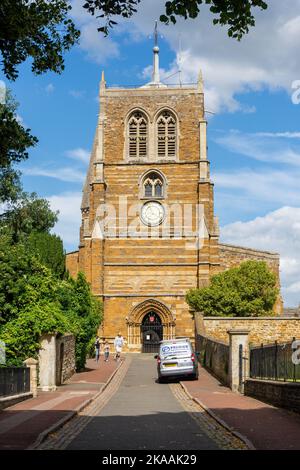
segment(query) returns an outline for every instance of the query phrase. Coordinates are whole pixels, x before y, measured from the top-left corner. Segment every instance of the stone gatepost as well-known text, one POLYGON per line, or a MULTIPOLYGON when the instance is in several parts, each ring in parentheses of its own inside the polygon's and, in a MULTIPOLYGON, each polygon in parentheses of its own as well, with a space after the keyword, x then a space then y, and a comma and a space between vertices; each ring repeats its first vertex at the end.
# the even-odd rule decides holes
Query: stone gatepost
POLYGON ((56 386, 56 334, 45 334, 40 338, 40 342, 41 346, 39 353, 39 388, 43 391, 55 391, 57 387, 56 386))
POLYGON ((34 398, 37 397, 37 369, 38 361, 33 358, 28 358, 28 359, 24 361, 25 366, 30 368, 30 390, 32 393, 34 398))
POLYGON ((229 340, 229 381, 232 391, 237 392, 244 393, 244 384, 245 380, 249 377, 249 330, 228 330, 229 340))

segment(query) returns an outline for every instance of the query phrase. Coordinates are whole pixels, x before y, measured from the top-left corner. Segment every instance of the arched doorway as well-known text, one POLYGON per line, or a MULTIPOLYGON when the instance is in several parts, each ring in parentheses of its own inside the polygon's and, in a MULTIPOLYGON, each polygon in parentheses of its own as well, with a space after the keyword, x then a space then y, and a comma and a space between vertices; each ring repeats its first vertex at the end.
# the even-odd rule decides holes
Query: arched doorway
POLYGON ((172 314, 170 308, 163 303, 155 299, 150 298, 134 306, 126 319, 128 331, 128 348, 132 351, 150 352, 157 351, 159 341, 171 339, 175 338, 175 319, 172 314), (152 347, 150 343, 154 343, 152 347))
POLYGON ((153 311, 149 311, 143 319, 141 326, 141 330, 142 352, 145 353, 154 353, 159 351, 159 344, 163 337, 163 325, 160 317, 157 313, 153 311))

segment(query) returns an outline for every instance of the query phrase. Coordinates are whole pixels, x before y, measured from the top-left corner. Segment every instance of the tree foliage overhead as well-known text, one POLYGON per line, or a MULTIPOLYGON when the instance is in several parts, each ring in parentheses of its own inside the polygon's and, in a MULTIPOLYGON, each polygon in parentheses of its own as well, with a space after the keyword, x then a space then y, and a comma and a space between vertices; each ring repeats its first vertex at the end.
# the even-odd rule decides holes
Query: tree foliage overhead
MULTIPOLYGON (((35 74, 41 74, 48 71, 60 73, 64 70, 64 54, 79 40, 80 34, 69 15, 72 9, 72 4, 67 0, 0 0, 0 54, 3 72, 8 79, 15 80, 18 75, 18 66, 29 58, 32 58, 32 69, 35 74)), ((160 21, 165 24, 171 23, 175 24, 178 18, 191 19, 197 18, 206 4, 213 15, 213 24, 228 27, 229 36, 240 40, 255 23, 254 10, 258 8, 264 11, 268 6, 268 2, 264 0, 170 0, 166 2, 162 0, 162 8, 160 13, 160 21)), ((100 19, 103 23, 98 29, 106 35, 116 23, 118 18, 130 18, 137 12, 139 4, 144 0, 82 0, 82 5, 88 13, 100 19)))
POLYGON ((188 292, 186 298, 187 302, 195 311, 202 312, 206 316, 217 316, 224 317, 228 316, 237 317, 251 317, 268 316, 273 314, 273 310, 279 291, 276 286, 276 277, 274 273, 270 271, 265 262, 252 261, 248 261, 243 263, 238 267, 230 269, 212 277, 211 284, 207 287, 200 289, 193 289, 188 292))
POLYGON ((60 73, 64 68, 64 61, 63 54, 71 48, 77 41, 80 34, 73 22, 68 16, 71 9, 70 2, 65 0, 1 0, 0 5, 0 52, 2 56, 2 65, 3 71, 7 78, 14 81, 18 75, 17 66, 30 57, 32 60, 32 71, 36 74, 40 74, 47 71, 51 71, 60 73))
MULTIPOLYGON (((80 34, 70 16, 73 4, 67 0, 0 0, 0 66, 5 76, 10 80, 15 80, 18 76, 18 67, 28 59, 31 59, 33 73, 40 74, 50 71, 61 73, 64 69, 64 54, 75 44, 79 41, 80 34)), ((228 27, 229 36, 239 39, 248 32, 250 27, 255 25, 254 8, 267 9, 267 2, 263 0, 173 0, 162 3, 162 13, 159 20, 165 24, 176 23, 177 18, 197 18, 204 5, 208 6, 214 17, 213 23, 228 27)), ((28 158, 28 148, 36 145, 37 139, 31 135, 30 130, 23 127, 18 121, 15 110, 10 103, 0 105, 0 203, 15 197, 20 189, 20 175, 12 165, 28 158)), ((102 23, 98 29, 106 35, 116 23, 115 18, 129 18, 137 11, 138 5, 144 0, 82 0, 82 7, 93 16, 101 19, 102 23)))
POLYGON ((5 103, 0 104, 0 202, 4 202, 8 200, 15 199, 21 188, 20 181, 19 172, 15 170, 14 165, 20 163, 28 158, 28 148, 35 146, 38 141, 36 137, 32 136, 29 129, 25 129, 19 121, 16 112, 18 106, 9 93, 7 93, 7 98, 5 103))
MULTIPOLYGON (((170 0, 165 3, 165 12, 160 15, 160 21, 166 24, 172 23, 175 24, 178 18, 190 19, 194 19, 199 16, 201 7, 205 4, 209 6, 211 12, 214 16, 213 23, 228 27, 228 35, 239 40, 249 31, 249 27, 255 26, 255 21, 253 9, 257 7, 264 10, 268 7, 267 2, 263 0, 170 0)), ((137 7, 143 0, 86 0, 84 7, 91 14, 106 20, 106 24, 98 29, 107 35, 110 28, 114 26, 116 22, 113 18, 120 16, 124 18, 130 18, 133 14, 137 12, 137 7)))

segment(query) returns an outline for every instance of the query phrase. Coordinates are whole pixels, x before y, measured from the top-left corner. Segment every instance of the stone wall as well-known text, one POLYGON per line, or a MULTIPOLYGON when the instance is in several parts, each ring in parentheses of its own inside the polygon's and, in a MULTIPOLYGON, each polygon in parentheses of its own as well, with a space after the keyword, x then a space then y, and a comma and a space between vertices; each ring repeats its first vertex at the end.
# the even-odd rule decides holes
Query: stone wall
POLYGON ((75 336, 68 334, 61 336, 57 336, 54 334, 45 334, 40 339, 40 343, 41 347, 39 353, 39 388, 44 391, 51 391, 55 390, 57 385, 59 385, 71 377, 75 371, 75 336))
POLYGON ((66 256, 66 268, 70 275, 75 278, 77 275, 78 273, 79 251, 75 251, 75 252, 68 253, 66 256))
POLYGON ((285 308, 283 313, 285 317, 300 317, 300 308, 299 306, 295 308, 285 308))
POLYGON ((258 250, 220 243, 219 245, 220 253, 220 258, 221 264, 224 269, 228 269, 237 266, 243 262, 251 260, 261 261, 265 261, 273 272, 278 273, 279 267, 279 263, 280 259, 278 254, 276 253, 267 252, 258 250))
POLYGON ((198 355, 199 360, 202 365, 213 373, 220 381, 226 385, 229 385, 229 346, 223 343, 218 342, 206 337, 200 335, 196 335, 195 342, 196 352, 198 355))
POLYGON ((276 341, 281 342, 291 341, 293 338, 300 339, 300 318, 268 317, 253 318, 249 317, 242 318, 204 317, 203 320, 203 331, 200 333, 206 335, 216 340, 228 343, 228 336, 227 332, 230 330, 250 330, 249 339, 250 343, 254 345, 273 343, 276 341))
POLYGON ((250 396, 264 402, 277 406, 298 412, 300 412, 300 383, 293 383, 275 382, 260 380, 252 379, 246 381, 244 391, 245 395, 250 396))
POLYGON ((56 385, 60 385, 70 378, 75 372, 75 336, 70 334, 68 335, 61 336, 56 339, 56 385))

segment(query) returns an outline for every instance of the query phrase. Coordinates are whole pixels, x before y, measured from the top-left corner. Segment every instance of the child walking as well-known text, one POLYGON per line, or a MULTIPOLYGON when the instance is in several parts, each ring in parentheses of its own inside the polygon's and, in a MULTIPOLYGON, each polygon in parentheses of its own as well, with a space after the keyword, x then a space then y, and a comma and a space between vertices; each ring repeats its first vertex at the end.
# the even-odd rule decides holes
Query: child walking
POLYGON ((110 346, 107 340, 104 339, 104 358, 105 362, 108 362, 110 351, 110 346))

